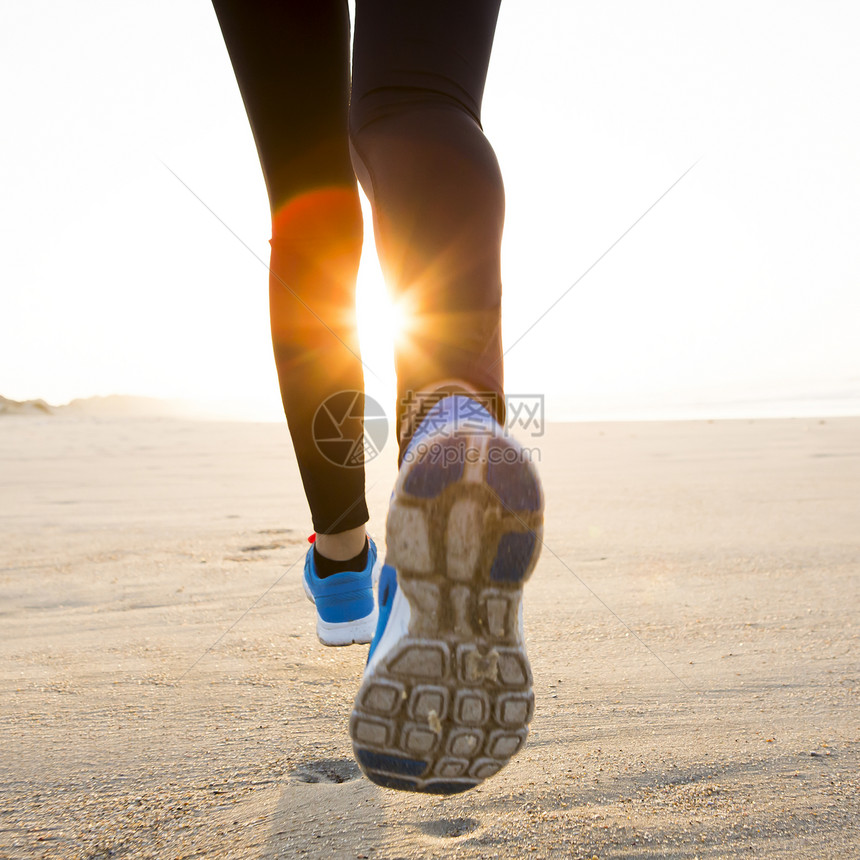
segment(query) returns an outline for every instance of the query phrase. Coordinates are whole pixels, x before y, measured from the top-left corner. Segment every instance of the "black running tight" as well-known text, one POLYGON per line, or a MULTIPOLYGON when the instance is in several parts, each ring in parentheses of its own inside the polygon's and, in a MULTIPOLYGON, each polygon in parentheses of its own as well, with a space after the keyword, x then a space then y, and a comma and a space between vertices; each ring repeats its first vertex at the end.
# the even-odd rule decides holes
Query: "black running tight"
POLYGON ((398 381, 397 431, 402 451, 412 426, 404 411, 415 395, 450 381, 490 395, 498 418, 503 418, 500 318, 500 251, 504 204, 503 184, 495 156, 480 127, 480 108, 500 0, 357 0, 351 90, 349 61, 350 23, 346 0, 213 0, 256 142, 272 209, 270 304, 273 345, 283 402, 316 532, 333 534, 367 522, 363 466, 341 462, 314 442, 313 420, 321 404, 339 391, 364 391, 355 315, 355 286, 363 233, 356 176, 372 203, 377 249, 388 285, 410 316, 408 331, 397 347, 395 359, 398 381))

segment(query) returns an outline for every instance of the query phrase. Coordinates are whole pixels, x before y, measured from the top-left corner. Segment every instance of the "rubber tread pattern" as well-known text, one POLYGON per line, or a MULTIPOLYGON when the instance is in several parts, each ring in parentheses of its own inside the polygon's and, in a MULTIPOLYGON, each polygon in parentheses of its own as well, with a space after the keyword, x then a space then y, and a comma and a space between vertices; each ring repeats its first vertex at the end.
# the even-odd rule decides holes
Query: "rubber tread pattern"
POLYGON ((543 498, 538 476, 531 462, 517 463, 489 471, 489 445, 510 460, 521 452, 517 443, 506 437, 471 436, 466 442, 482 452, 478 462, 448 464, 444 469, 427 458, 404 464, 390 505, 387 564, 396 568, 399 587, 410 604, 409 630, 366 672, 349 722, 358 763, 370 779, 385 787, 436 794, 451 794, 468 790, 499 771, 524 745, 534 710, 531 671, 519 630, 522 587, 534 569, 541 546, 543 498), (433 559, 429 573, 423 561, 412 568, 408 551, 392 554, 392 547, 408 547, 407 535, 390 533, 401 524, 414 521, 418 514, 424 522, 433 559), (449 526, 451 511, 480 525, 470 530, 449 526))

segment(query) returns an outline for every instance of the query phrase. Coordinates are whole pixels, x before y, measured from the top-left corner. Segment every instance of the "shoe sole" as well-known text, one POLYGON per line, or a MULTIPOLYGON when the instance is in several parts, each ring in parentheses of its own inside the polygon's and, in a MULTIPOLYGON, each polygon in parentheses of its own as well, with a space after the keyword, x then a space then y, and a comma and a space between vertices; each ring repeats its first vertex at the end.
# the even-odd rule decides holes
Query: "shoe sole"
POLYGON ((351 715, 350 730, 357 761, 370 780, 389 788, 438 794, 461 793, 496 773, 523 747, 534 710, 532 676, 521 633, 521 589, 533 570, 540 552, 544 499, 536 471, 514 440, 502 437, 447 438, 401 469, 387 520, 387 563, 397 568, 398 589, 409 603, 409 627, 383 656, 371 659, 351 715), (479 453, 474 462, 445 462, 452 446, 479 453))

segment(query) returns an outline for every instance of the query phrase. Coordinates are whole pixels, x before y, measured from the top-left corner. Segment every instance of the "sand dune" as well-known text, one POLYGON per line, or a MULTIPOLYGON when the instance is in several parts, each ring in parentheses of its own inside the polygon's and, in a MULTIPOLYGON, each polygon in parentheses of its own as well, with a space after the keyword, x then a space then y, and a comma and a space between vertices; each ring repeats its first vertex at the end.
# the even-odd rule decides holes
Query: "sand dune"
POLYGON ((0 416, 9 415, 47 415, 119 417, 194 417, 198 407, 184 401, 125 395, 109 395, 74 399, 65 404, 53 405, 42 399, 16 401, 0 396, 0 416))
MULTIPOLYGON (((858 570, 860 559, 860 419, 654 424, 555 425, 537 440, 548 499, 545 551, 526 593, 526 629, 538 703, 529 744, 505 771, 468 794, 443 800, 386 791, 360 778, 351 757, 347 720, 366 648, 325 649, 315 641, 313 612, 298 583, 309 523, 285 429, 277 425, 193 422, 159 418, 75 418, 68 413, 0 423, 3 532, 0 547, 0 696, 0 858, 253 858, 860 857, 858 570)), ((369 468, 370 528, 380 540, 394 469, 390 450, 369 468)))
POLYGON ((42 399, 38 399, 23 401, 16 401, 0 396, 0 416, 7 415, 36 415, 53 414, 56 408, 52 406, 42 399))

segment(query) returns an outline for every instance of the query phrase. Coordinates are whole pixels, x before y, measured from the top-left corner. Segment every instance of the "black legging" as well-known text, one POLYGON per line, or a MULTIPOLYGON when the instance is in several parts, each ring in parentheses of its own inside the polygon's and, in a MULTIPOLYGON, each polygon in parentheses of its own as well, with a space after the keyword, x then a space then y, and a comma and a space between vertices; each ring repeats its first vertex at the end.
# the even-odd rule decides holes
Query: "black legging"
POLYGON ((351 98, 349 67, 350 22, 346 0, 213 0, 257 145, 272 210, 270 306, 274 352, 286 416, 316 532, 333 533, 359 526, 368 520, 363 468, 339 466, 322 454, 313 441, 312 423, 319 404, 338 391, 364 391, 355 315, 355 287, 363 233, 356 174, 372 204, 377 248, 387 282, 412 317, 408 335, 397 347, 398 409, 397 431, 402 453, 409 432, 400 433, 406 404, 414 403, 414 394, 453 379, 489 396, 490 407, 503 419, 500 319, 500 249, 504 209, 503 184, 495 156, 480 127, 480 108, 500 0, 357 0, 351 98))

